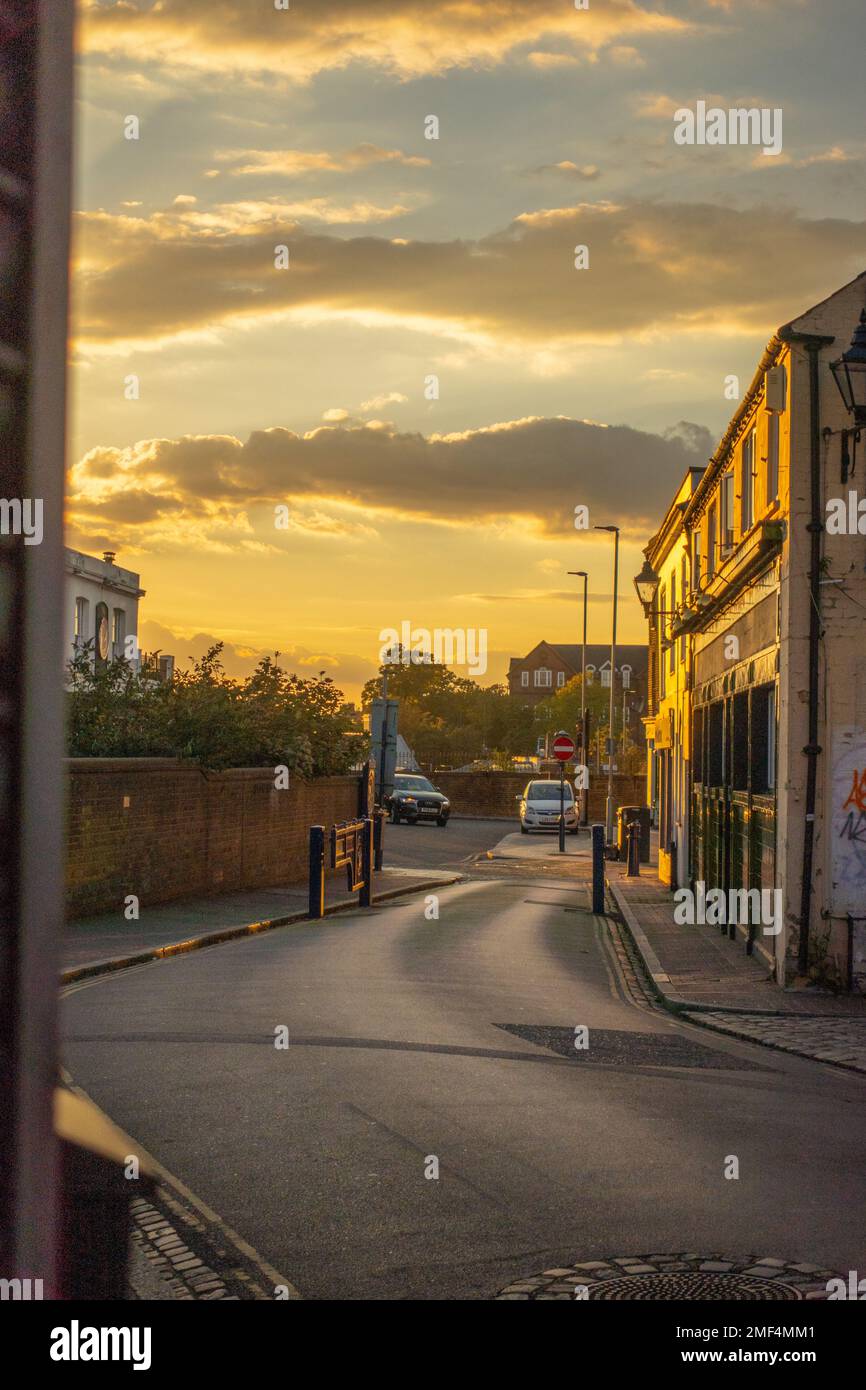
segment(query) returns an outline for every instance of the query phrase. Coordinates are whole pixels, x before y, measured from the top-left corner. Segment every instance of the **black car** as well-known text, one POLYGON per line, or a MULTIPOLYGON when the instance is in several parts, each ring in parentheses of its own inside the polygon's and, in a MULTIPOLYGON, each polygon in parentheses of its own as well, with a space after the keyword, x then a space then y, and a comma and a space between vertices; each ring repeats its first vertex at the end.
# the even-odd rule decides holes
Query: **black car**
POLYGON ((385 809, 389 811, 392 823, 399 823, 402 819, 413 825, 423 820, 434 820, 438 826, 445 827, 450 813, 450 801, 425 777, 417 774, 395 773, 393 794, 384 798, 385 809))

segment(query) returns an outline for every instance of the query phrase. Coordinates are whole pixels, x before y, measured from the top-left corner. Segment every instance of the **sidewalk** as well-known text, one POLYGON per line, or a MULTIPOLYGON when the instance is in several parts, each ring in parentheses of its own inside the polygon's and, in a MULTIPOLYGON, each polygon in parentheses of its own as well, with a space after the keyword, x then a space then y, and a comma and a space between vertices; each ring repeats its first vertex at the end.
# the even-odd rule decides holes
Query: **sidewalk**
MULTIPOLYGON (((63 983, 136 963, 153 960, 304 920, 308 914, 308 887, 306 881, 277 888, 188 898, 141 908, 140 921, 126 921, 122 910, 78 919, 66 924, 61 949, 63 983)), ((461 875, 449 872, 387 868, 374 874, 374 904, 407 893, 440 887, 458 881, 461 875)), ((326 913, 357 905, 357 894, 349 895, 343 873, 326 881, 326 913)))
MULTIPOLYGON (((496 859, 545 860, 553 857, 560 857, 558 833, 549 831, 543 833, 533 832, 525 836, 520 831, 507 834, 495 844, 489 853, 489 857, 496 859)), ((587 834, 583 831, 576 835, 565 834, 565 848, 562 856, 579 857, 591 859, 591 843, 587 834)))
POLYGON ((773 981, 765 964, 756 956, 746 956, 742 942, 730 940, 719 927, 678 924, 674 921, 674 902, 672 892, 655 877, 655 865, 642 865, 640 879, 627 879, 623 863, 611 862, 606 865, 607 883, 656 990, 668 1006, 687 1015, 695 1022, 753 1041, 866 1073, 866 997, 838 996, 813 987, 785 991, 773 981))

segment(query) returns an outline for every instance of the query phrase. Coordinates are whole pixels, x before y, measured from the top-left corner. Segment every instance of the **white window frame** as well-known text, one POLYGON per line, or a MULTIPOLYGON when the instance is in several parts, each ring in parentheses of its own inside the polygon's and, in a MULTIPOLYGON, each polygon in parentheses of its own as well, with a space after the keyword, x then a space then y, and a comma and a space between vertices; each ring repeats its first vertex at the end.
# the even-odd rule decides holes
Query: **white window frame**
POLYGON ((524 669, 521 673, 521 686, 525 688, 529 687, 529 671, 524 669))
POLYGON ((719 489, 719 532, 720 554, 725 555, 733 547, 734 539, 734 472, 730 468, 722 477, 719 489))
POLYGON ((564 687, 566 682, 565 671, 559 671, 556 673, 557 677, 556 684, 558 688, 564 687))
POLYGON ((774 412, 768 412, 767 462, 766 479, 766 506, 770 507, 779 499, 779 451, 780 429, 780 416, 774 412))
POLYGON ((536 688, 550 688, 552 684, 552 673, 549 668, 542 667, 535 669, 534 676, 534 684, 536 688))
POLYGON ((122 655, 126 636, 126 610, 122 608, 114 608, 112 611, 112 644, 115 650, 115 655, 122 655), (120 652, 116 651, 119 646, 120 652))
POLYGON ((741 534, 745 534, 751 529, 755 519, 755 485, 756 431, 753 427, 743 439, 741 463, 741 534))
MULTIPOLYGON (((671 572, 670 583, 670 610, 671 616, 668 622, 673 623, 673 616, 676 611, 676 571, 671 572)), ((669 661, 669 672, 673 673, 675 669, 676 653, 676 643, 674 639, 670 639, 668 651, 669 661)))
POLYGON ((90 615, 90 607, 89 600, 83 597, 76 597, 75 602, 74 631, 74 645, 79 648, 83 648, 89 639, 90 615))

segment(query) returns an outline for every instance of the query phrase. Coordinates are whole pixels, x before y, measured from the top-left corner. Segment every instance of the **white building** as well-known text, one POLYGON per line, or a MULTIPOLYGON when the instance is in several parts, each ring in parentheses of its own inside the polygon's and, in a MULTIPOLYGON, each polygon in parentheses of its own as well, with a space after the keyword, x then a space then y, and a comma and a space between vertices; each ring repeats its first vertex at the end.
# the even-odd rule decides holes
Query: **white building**
POLYGON ((396 767, 403 771, 416 772, 420 771, 418 764, 413 751, 401 733, 397 732, 397 756, 396 767))
POLYGON ((125 656, 135 668, 139 668, 138 631, 138 602, 145 592, 140 586, 138 574, 116 565, 114 552, 106 551, 101 559, 67 548, 65 548, 65 566, 64 659, 68 663, 79 650, 89 650, 94 660, 101 663, 125 656))

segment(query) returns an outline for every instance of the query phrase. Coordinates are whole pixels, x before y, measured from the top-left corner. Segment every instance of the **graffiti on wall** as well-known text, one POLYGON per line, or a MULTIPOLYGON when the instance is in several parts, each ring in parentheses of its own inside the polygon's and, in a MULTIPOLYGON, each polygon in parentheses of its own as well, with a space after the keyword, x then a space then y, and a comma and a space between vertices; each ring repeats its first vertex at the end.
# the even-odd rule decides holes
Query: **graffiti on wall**
POLYGON ((833 912, 840 915, 866 916, 866 730, 851 728, 839 730, 834 745, 832 808, 832 854, 833 912))

